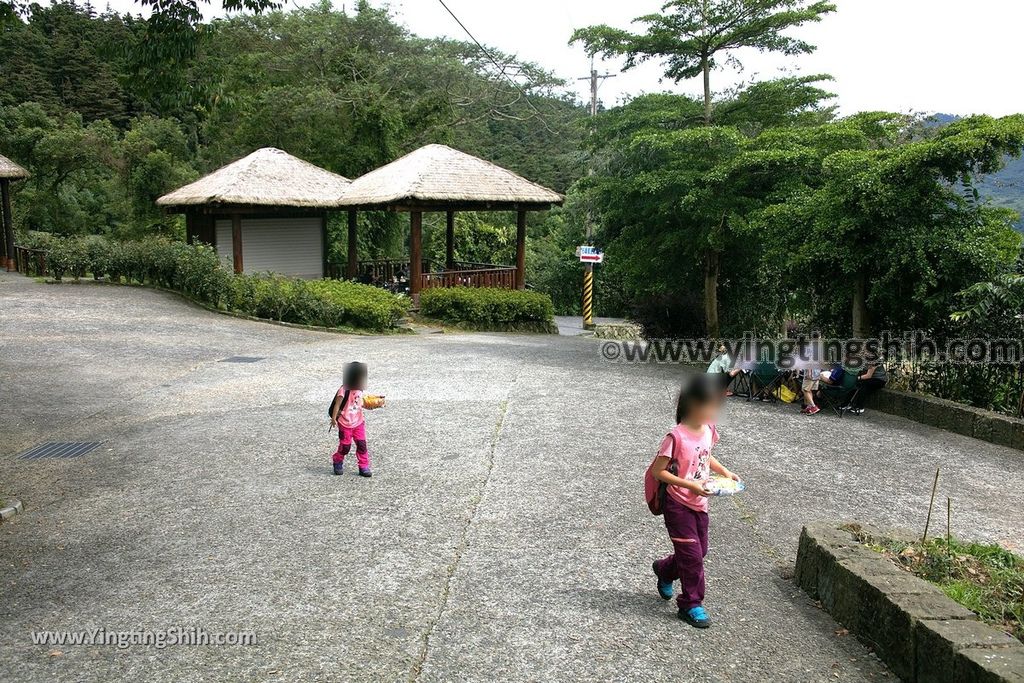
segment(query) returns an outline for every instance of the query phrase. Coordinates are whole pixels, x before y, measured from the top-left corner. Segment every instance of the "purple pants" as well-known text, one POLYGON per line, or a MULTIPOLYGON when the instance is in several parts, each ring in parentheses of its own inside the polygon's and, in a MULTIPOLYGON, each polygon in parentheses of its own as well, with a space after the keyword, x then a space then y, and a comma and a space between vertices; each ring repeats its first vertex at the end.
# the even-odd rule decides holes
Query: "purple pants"
POLYGON ((704 557, 708 551, 708 532, 709 518, 707 513, 695 511, 681 504, 671 497, 667 495, 664 510, 664 519, 673 548, 673 553, 655 563, 655 571, 662 582, 671 582, 679 578, 681 585, 681 591, 677 597, 677 603, 680 609, 689 609, 703 604, 705 593, 704 557))

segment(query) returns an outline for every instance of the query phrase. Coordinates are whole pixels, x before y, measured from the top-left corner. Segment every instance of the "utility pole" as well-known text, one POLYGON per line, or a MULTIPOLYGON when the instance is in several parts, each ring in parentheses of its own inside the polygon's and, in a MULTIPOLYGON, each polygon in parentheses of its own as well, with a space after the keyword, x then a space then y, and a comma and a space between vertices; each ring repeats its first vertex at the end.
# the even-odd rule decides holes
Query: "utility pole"
MULTIPOLYGON (((593 317, 593 285, 594 261, 584 261, 584 276, 582 301, 583 323, 583 329, 590 330, 594 328, 593 317)), ((604 74, 599 74, 595 67, 593 57, 591 57, 591 68, 589 76, 576 79, 580 81, 589 80, 591 93, 590 116, 594 118, 597 114, 599 84, 606 79, 615 77, 615 75, 608 72, 604 74)), ((593 231, 593 219, 590 211, 588 210, 586 219, 585 234, 587 246, 592 245, 593 231)), ((588 168, 588 175, 593 175, 593 168, 588 168)))
POLYGON ((597 95, 600 82, 606 79, 616 77, 616 75, 609 72, 599 75, 594 66, 594 61, 592 56, 591 61, 591 71, 589 76, 576 79, 580 81, 590 80, 591 100, 590 114, 592 117, 597 115, 597 106, 598 102, 597 95))

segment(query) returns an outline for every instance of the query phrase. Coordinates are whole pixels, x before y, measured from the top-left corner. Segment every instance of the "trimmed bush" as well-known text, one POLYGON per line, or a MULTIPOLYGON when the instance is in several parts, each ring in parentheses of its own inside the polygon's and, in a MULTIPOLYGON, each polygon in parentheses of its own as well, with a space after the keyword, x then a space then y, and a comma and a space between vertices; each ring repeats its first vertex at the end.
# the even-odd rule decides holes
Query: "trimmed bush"
POLYGON ((53 239, 49 246, 48 263, 53 276, 57 280, 62 280, 64 276, 71 276, 77 281, 89 270, 89 246, 83 238, 53 239))
POLYGON ((285 322, 335 328, 344 327, 382 332, 392 328, 408 311, 408 300, 371 286, 339 281, 311 281, 274 275, 236 275, 223 265, 214 248, 204 245, 192 245, 160 239, 118 243, 96 236, 84 238, 53 238, 46 241, 53 277, 59 281, 66 275, 79 278, 90 271, 96 278, 104 276, 110 281, 154 285, 179 292, 202 304, 251 316, 285 322))
POLYGON ((329 320, 337 320, 341 317, 351 320, 351 324, 372 329, 383 329, 392 327, 408 313, 409 300, 403 297, 399 297, 379 288, 346 281, 329 280, 307 282, 308 289, 332 307, 327 313, 329 320))
POLYGON ((483 330, 552 332, 556 330, 553 319, 554 312, 551 297, 537 292, 488 288, 455 287, 451 288, 431 288, 422 292, 420 298, 420 313, 425 317, 439 320, 449 324, 483 330))

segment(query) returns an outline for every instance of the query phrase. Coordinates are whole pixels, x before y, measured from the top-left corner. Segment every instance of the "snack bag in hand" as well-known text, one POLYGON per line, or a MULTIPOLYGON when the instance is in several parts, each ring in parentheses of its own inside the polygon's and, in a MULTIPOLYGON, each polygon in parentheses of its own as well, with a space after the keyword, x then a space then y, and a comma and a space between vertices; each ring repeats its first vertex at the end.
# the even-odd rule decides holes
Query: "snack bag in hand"
POLYGON ((363 398, 363 404, 366 409, 377 409, 385 406, 385 396, 369 395, 365 395, 363 398))

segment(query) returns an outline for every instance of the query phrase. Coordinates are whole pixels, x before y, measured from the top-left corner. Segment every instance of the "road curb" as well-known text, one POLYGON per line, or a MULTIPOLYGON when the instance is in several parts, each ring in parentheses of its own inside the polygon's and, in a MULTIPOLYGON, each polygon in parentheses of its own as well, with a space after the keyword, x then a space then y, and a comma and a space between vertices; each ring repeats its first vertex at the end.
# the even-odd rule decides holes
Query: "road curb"
POLYGON ((18 514, 22 513, 24 510, 23 505, 20 500, 11 499, 6 506, 0 509, 0 523, 8 520, 18 514))
MULTIPOLYGON (((794 581, 862 642, 873 649, 898 677, 911 683, 964 683, 976 681, 1019 681, 1024 679, 1024 644, 1000 630, 978 621, 975 614, 947 597, 934 585, 898 568, 882 555, 860 544, 852 532, 841 529, 835 524, 815 524, 804 527, 800 537, 794 581)), ((872 531, 873 536, 886 537, 885 533, 872 531)))

